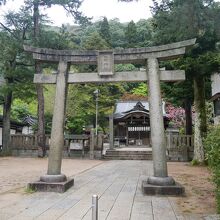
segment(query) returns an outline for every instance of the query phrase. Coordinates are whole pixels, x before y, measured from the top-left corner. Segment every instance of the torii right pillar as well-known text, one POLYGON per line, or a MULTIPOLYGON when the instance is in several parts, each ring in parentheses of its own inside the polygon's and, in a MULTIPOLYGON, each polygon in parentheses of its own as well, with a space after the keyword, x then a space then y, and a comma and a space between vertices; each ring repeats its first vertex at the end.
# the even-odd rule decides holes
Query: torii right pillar
POLYGON ((166 144, 164 126, 162 107, 162 101, 161 96, 159 66, 157 58, 148 58, 146 64, 147 68, 148 82, 149 89, 150 113, 151 140, 152 145, 153 165, 153 176, 150 177, 142 183, 142 190, 145 194, 156 195, 154 194, 169 195, 180 195, 184 193, 184 187, 174 181, 172 177, 168 176, 166 156, 166 144))

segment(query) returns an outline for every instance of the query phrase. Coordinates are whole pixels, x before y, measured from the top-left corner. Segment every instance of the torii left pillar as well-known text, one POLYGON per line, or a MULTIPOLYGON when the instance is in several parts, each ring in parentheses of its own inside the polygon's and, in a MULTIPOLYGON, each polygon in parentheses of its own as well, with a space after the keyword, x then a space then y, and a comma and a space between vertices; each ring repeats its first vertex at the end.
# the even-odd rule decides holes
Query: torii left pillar
POLYGON ((54 106, 52 125, 51 138, 48 166, 47 174, 40 177, 40 181, 28 184, 30 187, 42 191, 47 191, 64 192, 74 184, 74 179, 68 179, 65 175, 61 173, 62 155, 64 144, 64 128, 66 103, 67 91, 68 69, 68 63, 64 61, 60 61, 58 66, 58 70, 56 88, 56 92, 54 106))

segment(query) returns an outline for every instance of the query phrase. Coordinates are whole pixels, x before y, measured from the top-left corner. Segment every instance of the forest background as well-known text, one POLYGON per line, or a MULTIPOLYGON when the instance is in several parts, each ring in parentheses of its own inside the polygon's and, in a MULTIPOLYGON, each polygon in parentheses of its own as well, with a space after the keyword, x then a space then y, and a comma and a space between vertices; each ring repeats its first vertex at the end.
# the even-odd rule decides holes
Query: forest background
MULTIPOLYGON (((0 43, 1 47, 0 58, 0 74, 6 82, 1 88, 1 99, 4 129, 3 134, 3 149, 9 149, 9 129, 10 118, 21 122, 25 116, 30 115, 37 117, 38 121, 36 132, 39 137, 39 146, 44 145, 44 133, 50 133, 53 110, 54 86, 33 85, 33 75, 42 71, 46 74, 53 74, 57 69, 56 65, 40 64, 33 61, 30 55, 23 51, 23 44, 56 49, 97 50, 118 48, 147 47, 175 42, 197 37, 197 42, 194 48, 182 58, 167 62, 161 62, 159 67, 169 69, 182 69, 186 71, 186 81, 175 83, 161 83, 162 93, 163 98, 168 104, 167 112, 173 126, 181 129, 182 133, 189 134, 194 133, 195 147, 198 151, 196 159, 200 161, 204 161, 204 153, 202 140, 206 135, 208 125, 211 121, 212 111, 209 102, 211 95, 211 86, 210 77, 212 73, 219 71, 220 58, 219 54, 220 44, 220 3, 213 0, 173 0, 153 1, 152 12, 152 18, 136 22, 120 23, 118 19, 109 20, 105 17, 94 23, 79 11, 82 0, 69 0, 65 1, 49 0, 26 0, 19 12, 8 12, 5 16, 5 20, 0 22, 0 43), (73 26, 64 25, 60 28, 51 26, 46 15, 40 14, 40 7, 51 7, 55 5, 62 5, 78 24, 73 26), (194 123, 191 121, 194 114, 194 123)), ((105 85, 101 84, 95 85, 91 84, 69 85, 65 128, 67 133, 81 134, 85 126, 95 126, 95 103, 94 90, 99 89, 99 129, 107 133, 108 115, 112 113, 117 100, 147 100, 148 91, 146 82, 140 83, 112 83, 105 85)), ((130 64, 115 65, 115 71, 130 71, 145 68, 145 66, 130 64)), ((96 71, 97 66, 87 65, 80 66, 74 65, 70 70, 76 72, 92 72, 96 71)), ((0 4, 7 4, 7 1, 0 0, 0 4)))

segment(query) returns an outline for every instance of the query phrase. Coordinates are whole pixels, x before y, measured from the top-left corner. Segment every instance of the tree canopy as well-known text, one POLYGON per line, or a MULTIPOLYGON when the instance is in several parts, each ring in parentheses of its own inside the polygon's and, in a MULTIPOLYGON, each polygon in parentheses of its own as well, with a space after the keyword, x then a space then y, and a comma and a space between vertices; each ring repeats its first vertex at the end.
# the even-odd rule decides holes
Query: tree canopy
MULTIPOLYGON (((78 11, 82 1, 80 0, 68 1, 50 0, 26 0, 24 9, 17 13, 10 12, 6 17, 6 23, 0 23, 2 27, 0 35, 3 46, 1 54, 2 59, 0 63, 2 70, 8 66, 3 62, 15 53, 16 60, 27 65, 25 66, 20 65, 16 66, 16 71, 15 78, 19 75, 22 67, 22 74, 26 74, 32 81, 34 71, 33 60, 24 53, 22 47, 23 42, 30 44, 36 44, 41 47, 47 47, 57 49, 69 49, 92 50, 135 47, 144 47, 169 43, 196 37, 198 42, 191 52, 182 58, 168 62, 161 62, 160 66, 169 69, 185 69, 187 81, 180 83, 162 83, 163 99, 170 101, 177 106, 185 106, 186 101, 192 105, 195 99, 195 87, 200 84, 200 93, 206 96, 198 98, 200 101, 210 97, 210 75, 213 71, 217 71, 219 67, 219 36, 220 32, 219 23, 219 4, 212 0, 207 1, 195 0, 196 1, 173 0, 159 1, 155 0, 152 9, 152 18, 147 20, 143 19, 137 22, 120 23, 117 18, 109 20, 105 17, 91 24, 88 18, 78 11), (52 27, 45 23, 44 17, 40 16, 38 39, 36 43, 34 38, 33 27, 34 23, 33 16, 34 9, 41 7, 51 7, 54 5, 60 5, 64 7, 66 11, 73 14, 73 16, 81 25, 76 26, 64 25, 60 28, 52 27), (13 20, 9 19, 13 16, 13 20), (201 82, 197 81, 201 78, 201 82)), ((147 87, 145 83, 122 83, 120 84, 99 85, 95 86, 90 84, 73 86, 69 87, 67 114, 67 129, 80 132, 80 125, 87 123, 90 124, 94 123, 95 113, 95 104, 93 94, 97 87, 100 91, 100 120, 104 120, 107 114, 111 111, 115 101, 123 97, 140 96, 147 97, 147 87)), ((54 90, 49 87, 45 87, 46 100, 46 112, 52 114, 52 104, 51 100, 53 96, 54 90)), ((135 64, 119 64, 115 66, 115 71, 126 71, 137 70, 143 66, 135 64)), ((87 65, 76 66, 71 66, 71 71, 78 72, 91 72, 97 70, 95 65, 87 65)), ((26 87, 22 80, 18 82, 27 90, 29 89, 27 94, 33 97, 32 100, 36 99, 36 94, 33 89, 33 84, 29 83, 26 87)), ((50 74, 57 69, 56 65, 50 64, 41 66, 46 74, 50 74)), ((23 90, 19 90, 22 97, 23 90)), ((0 1, 0 5, 6 2, 0 1)), ((6 73, 11 74, 11 70, 6 73)), ((13 90, 17 87, 13 85, 13 90)))

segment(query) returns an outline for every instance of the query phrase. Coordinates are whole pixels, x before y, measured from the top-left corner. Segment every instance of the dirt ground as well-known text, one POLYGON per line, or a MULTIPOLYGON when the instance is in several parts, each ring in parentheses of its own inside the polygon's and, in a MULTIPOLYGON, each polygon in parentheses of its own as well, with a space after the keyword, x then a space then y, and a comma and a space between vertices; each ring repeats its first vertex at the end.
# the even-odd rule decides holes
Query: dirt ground
POLYGON ((185 192, 186 190, 185 196, 181 197, 173 197, 171 198, 177 205, 181 212, 185 213, 202 214, 216 214, 216 206, 214 192, 214 186, 211 180, 211 172, 207 167, 203 166, 193 166, 189 163, 169 162, 168 165, 168 171, 170 176, 174 177, 175 180, 185 186, 185 192))
MULTIPOLYGON (((25 187, 27 183, 38 180, 41 175, 46 174, 47 170, 48 160, 44 158, 43 159, 39 158, 27 158, 5 157, 0 158, 0 195, 8 191, 17 189, 25 187)), ((103 162, 99 160, 95 160, 73 159, 63 159, 62 164, 62 170, 65 170, 65 175, 70 177, 96 166, 103 162)))

